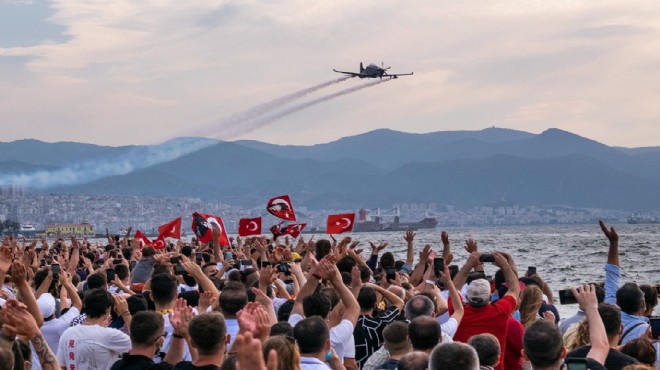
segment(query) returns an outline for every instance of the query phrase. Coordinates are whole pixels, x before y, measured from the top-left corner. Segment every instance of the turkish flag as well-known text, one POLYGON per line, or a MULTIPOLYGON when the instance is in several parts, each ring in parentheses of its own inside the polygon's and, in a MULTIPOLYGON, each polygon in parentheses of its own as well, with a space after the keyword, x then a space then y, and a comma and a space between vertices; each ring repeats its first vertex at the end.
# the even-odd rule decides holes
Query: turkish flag
POLYGON ((196 212, 192 214, 192 230, 200 242, 207 243, 213 240, 213 232, 211 224, 216 224, 221 232, 217 242, 221 246, 228 246, 230 245, 228 236, 221 217, 217 216, 213 216, 196 212))
POLYGON ((165 238, 169 237, 177 239, 181 239, 181 226, 182 218, 178 216, 178 218, 158 227, 159 236, 165 238))
POLYGON ((269 200, 266 208, 268 212, 277 217, 285 220, 292 221, 296 221, 296 217, 289 197, 288 195, 281 195, 283 196, 276 197, 269 200))
POLYGON ((326 234, 339 234, 352 231, 354 223, 355 217, 355 213, 349 214, 337 214, 329 215, 327 221, 327 225, 326 234))
POLYGON ((165 249, 166 245, 164 238, 165 237, 159 236, 153 243, 153 245, 154 249, 159 250, 165 249))
POLYGON ((303 223, 299 224, 290 224, 280 229, 280 235, 289 235, 293 237, 293 238, 297 238, 306 226, 306 223, 303 223))
POLYGON ((239 225, 238 232, 239 236, 244 236, 261 235, 261 216, 256 218, 245 218, 239 220, 239 225))
POLYGON ((144 246, 151 245, 152 243, 152 241, 143 233, 138 229, 135 234, 134 239, 136 239, 138 240, 140 244, 140 248, 143 248, 144 246))

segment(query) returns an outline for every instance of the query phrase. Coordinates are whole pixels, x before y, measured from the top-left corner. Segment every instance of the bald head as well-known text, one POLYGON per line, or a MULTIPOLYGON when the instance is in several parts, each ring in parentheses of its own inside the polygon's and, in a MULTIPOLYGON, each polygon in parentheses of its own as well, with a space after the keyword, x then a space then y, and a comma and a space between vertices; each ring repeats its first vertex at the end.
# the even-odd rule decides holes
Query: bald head
POLYGON ((400 287, 395 285, 391 285, 388 289, 390 292, 398 296, 400 299, 405 300, 406 294, 405 290, 404 289, 400 287))
POLYGON ((398 368, 400 370, 426 370, 428 366, 429 356, 426 352, 416 351, 407 354, 401 357, 399 361, 398 368))

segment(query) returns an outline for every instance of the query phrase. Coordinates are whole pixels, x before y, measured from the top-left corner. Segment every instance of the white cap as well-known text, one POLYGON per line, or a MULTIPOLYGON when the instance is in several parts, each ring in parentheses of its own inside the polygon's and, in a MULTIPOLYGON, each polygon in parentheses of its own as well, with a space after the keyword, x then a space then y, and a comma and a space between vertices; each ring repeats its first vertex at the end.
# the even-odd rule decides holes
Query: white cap
POLYGON ((37 301, 38 306, 42 314, 43 318, 47 318, 55 314, 56 304, 55 298, 49 293, 43 293, 37 301))

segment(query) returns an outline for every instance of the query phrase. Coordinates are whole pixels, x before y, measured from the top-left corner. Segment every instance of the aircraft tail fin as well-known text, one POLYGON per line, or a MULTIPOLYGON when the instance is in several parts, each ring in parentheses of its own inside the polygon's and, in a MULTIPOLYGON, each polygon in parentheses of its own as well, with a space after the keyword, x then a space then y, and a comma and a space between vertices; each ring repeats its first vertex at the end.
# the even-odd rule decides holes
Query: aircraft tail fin
POLYGON ((361 61, 360 64, 360 73, 363 73, 364 69, 363 67, 363 63, 361 61))

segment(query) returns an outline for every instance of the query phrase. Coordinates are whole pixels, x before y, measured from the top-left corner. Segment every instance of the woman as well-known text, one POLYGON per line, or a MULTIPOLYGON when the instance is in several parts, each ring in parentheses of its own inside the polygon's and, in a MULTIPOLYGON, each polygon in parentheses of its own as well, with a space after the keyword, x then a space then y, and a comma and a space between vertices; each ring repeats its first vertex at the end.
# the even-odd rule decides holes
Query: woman
POLYGON ((274 349, 277 353, 278 357, 278 370, 301 370, 300 363, 300 354, 293 338, 279 335, 277 336, 270 337, 264 342, 263 351, 264 361, 268 361, 269 352, 274 349))
POLYGON ((533 285, 529 285, 524 291, 521 295, 520 305, 519 310, 520 312, 521 322, 526 328, 539 318, 538 313, 541 306, 543 302, 543 294, 540 288, 533 285))

